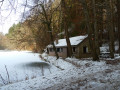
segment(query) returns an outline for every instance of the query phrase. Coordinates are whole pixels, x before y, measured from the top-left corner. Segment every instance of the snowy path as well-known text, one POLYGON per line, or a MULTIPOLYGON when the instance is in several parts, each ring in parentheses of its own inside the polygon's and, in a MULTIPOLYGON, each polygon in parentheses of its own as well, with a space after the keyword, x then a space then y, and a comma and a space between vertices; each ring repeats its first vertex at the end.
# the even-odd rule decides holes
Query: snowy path
POLYGON ((83 76, 79 75, 79 79, 78 77, 74 77, 74 76, 70 78, 65 79, 60 83, 58 83, 50 87, 46 88, 43 89, 48 90, 53 90, 54 88, 58 90, 120 90, 120 79, 119 81, 120 76, 120 75, 119 75, 116 77, 116 75, 114 75, 114 73, 119 72, 118 74, 119 74, 120 74, 120 70, 114 70, 113 72, 107 73, 106 74, 106 70, 102 71, 96 72, 95 73, 89 74, 83 76), (114 76, 110 77, 107 76, 111 76, 109 75, 113 75, 114 76), (109 78, 105 78, 106 76, 109 78))

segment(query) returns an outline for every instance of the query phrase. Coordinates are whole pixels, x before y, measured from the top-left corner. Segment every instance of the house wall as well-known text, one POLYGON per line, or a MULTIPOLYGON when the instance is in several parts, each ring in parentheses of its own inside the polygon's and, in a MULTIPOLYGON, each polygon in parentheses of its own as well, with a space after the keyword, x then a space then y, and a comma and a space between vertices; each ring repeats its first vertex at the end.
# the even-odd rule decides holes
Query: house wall
MULTIPOLYGON (((73 55, 77 58, 88 58, 92 56, 90 52, 91 52, 89 44, 89 41, 87 37, 86 39, 77 46, 74 46, 72 47, 76 47, 76 52, 73 52, 73 55), (88 47, 88 53, 84 53, 83 50, 83 48, 84 46, 88 47)), ((66 58, 67 56, 67 48, 65 47, 63 47, 63 52, 58 52, 58 55, 61 57, 66 58)), ((50 57, 51 56, 55 56, 55 52, 53 51, 54 52, 49 52, 50 57)), ((61 48, 62 48, 62 47, 61 46, 61 48)))
POLYGON ((73 52, 73 55, 78 58, 79 58, 79 47, 76 47, 76 52, 73 52))
MULTIPOLYGON (((58 52, 59 57, 61 57, 66 58, 67 56, 67 48, 64 47, 63 50, 63 52, 58 52)), ((54 52, 49 52, 50 57, 51 56, 55 56, 55 52, 53 51, 54 52)))
POLYGON ((49 50, 49 56, 55 56, 55 52, 50 52, 49 50))
POLYGON ((76 53, 75 57, 80 58, 87 58, 92 56, 90 52, 91 52, 89 44, 89 40, 87 39, 85 39, 82 43, 78 45, 77 50, 77 55, 76 53), (88 53, 84 53, 83 50, 84 45, 85 46, 88 47, 88 53))
POLYGON ((67 48, 63 48, 63 52, 58 52, 58 55, 61 57, 66 58, 67 56, 67 48))

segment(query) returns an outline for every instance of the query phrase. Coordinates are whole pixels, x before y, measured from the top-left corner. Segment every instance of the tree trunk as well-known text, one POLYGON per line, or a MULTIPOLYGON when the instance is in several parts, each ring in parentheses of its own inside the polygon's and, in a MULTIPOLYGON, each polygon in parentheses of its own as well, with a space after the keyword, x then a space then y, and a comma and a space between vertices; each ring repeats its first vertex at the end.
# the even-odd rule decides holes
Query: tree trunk
MULTIPOLYGON (((52 18, 49 19, 49 17, 46 12, 44 5, 41 4, 41 7, 43 11, 43 14, 42 15, 44 16, 45 20, 48 30, 50 33, 51 40, 53 47, 53 48, 55 52, 56 57, 58 60, 59 57, 55 46, 53 37, 51 25, 52 21, 52 18)), ((52 13, 51 12, 51 14, 52 14, 52 13)))
POLYGON ((95 0, 92 0, 93 5, 93 9, 94 19, 94 28, 95 40, 95 44, 97 55, 101 55, 100 54, 99 42, 98 39, 99 41, 98 37, 98 33, 97 20, 96 11, 95 0))
POLYGON ((103 22, 104 22, 103 15, 103 9, 104 9, 103 5, 104 1, 102 0, 99 1, 101 5, 97 7, 99 8, 97 11, 98 14, 99 12, 98 18, 97 16, 98 20, 98 29, 100 33, 99 36, 99 41, 100 45, 99 46, 103 44, 103 29, 104 31, 103 22))
POLYGON ((118 36, 119 46, 119 50, 118 51, 120 55, 120 0, 117 0, 117 8, 118 20, 118 36))
MULTIPOLYGON (((51 31, 50 33, 51 40, 53 47, 53 49, 55 53, 57 60, 59 57, 59 56, 56 49, 53 38, 52 32, 51 31)), ((52 31, 50 28, 49 24, 48 26, 49 30, 52 31)))
POLYGON ((68 13, 67 12, 67 8, 65 2, 65 0, 61 0, 61 3, 63 8, 63 12, 64 24, 65 33, 66 41, 68 49, 68 57, 72 57, 72 48, 69 38, 69 34, 68 30, 70 18, 67 17, 68 13))
MULTIPOLYGON (((114 33, 113 20, 113 4, 112 6, 113 3, 108 0, 105 0, 106 4, 107 16, 107 29, 109 32, 109 40, 110 38, 109 46, 110 54, 111 58, 114 58, 114 33)), ((113 0, 111 0, 111 1, 112 1, 113 0)))
POLYGON ((69 38, 68 26, 65 24, 65 33, 66 39, 68 50, 68 57, 72 57, 72 49, 71 44, 69 38))
POLYGON ((80 0, 83 6, 84 13, 86 21, 87 29, 88 36, 89 40, 89 43, 91 51, 93 58, 93 60, 99 60, 99 58, 96 52, 94 38, 94 34, 91 26, 90 21, 89 13, 86 0, 80 0))

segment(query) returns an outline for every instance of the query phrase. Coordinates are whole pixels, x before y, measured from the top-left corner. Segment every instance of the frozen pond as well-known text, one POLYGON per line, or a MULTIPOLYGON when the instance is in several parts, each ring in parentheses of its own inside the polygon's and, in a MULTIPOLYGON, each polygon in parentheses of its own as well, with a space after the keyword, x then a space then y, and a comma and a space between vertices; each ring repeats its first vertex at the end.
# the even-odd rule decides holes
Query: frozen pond
POLYGON ((1 49, 0 54, 0 86, 1 86, 8 83, 12 83, 24 80, 32 79, 38 77, 42 76, 46 75, 45 76, 50 74, 53 73, 58 70, 55 66, 50 65, 50 64, 43 61, 39 58, 39 54, 37 53, 33 53, 29 51, 2 51, 1 49))

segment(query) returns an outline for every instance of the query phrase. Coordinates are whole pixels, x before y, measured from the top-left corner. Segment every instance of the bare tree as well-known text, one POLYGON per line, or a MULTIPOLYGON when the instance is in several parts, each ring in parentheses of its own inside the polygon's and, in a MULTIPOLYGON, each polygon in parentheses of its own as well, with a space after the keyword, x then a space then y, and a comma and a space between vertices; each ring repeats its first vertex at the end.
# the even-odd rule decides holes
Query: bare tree
POLYGON ((38 19, 47 27, 48 31, 49 34, 50 32, 51 43, 53 46, 53 48, 55 52, 57 59, 59 58, 55 45, 54 41, 53 32, 53 26, 52 28, 53 20, 52 22, 54 12, 58 9, 56 8, 52 8, 51 4, 52 6, 52 3, 50 2, 48 3, 40 2, 40 4, 37 4, 34 8, 33 6, 34 9, 38 8, 37 11, 38 9, 37 14, 40 14, 41 16, 42 17, 38 19))

